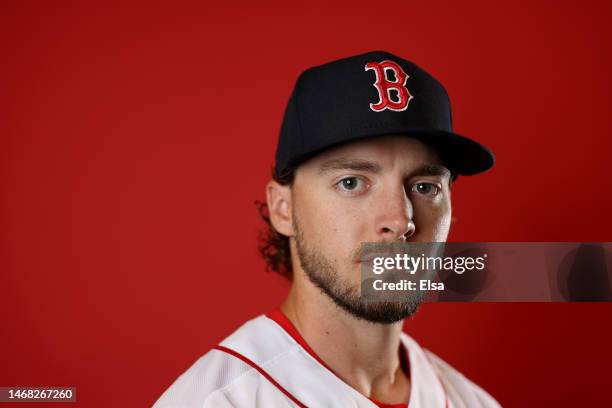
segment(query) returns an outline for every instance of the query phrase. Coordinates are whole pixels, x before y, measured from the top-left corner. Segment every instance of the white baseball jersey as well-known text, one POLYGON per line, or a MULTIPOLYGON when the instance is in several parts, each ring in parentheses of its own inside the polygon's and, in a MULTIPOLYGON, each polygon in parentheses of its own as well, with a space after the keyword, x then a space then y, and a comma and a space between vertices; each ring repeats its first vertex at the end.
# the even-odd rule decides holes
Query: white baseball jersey
POLYGON ((403 333, 401 339, 410 375, 410 397, 406 404, 385 404, 371 399, 358 392, 333 373, 306 343, 295 328, 279 309, 248 322, 197 361, 171 385, 155 404, 153 408, 205 408, 246 407, 281 408, 289 407, 336 408, 401 408, 442 407, 457 408, 500 407, 494 398, 432 353, 422 348, 410 337, 403 333))

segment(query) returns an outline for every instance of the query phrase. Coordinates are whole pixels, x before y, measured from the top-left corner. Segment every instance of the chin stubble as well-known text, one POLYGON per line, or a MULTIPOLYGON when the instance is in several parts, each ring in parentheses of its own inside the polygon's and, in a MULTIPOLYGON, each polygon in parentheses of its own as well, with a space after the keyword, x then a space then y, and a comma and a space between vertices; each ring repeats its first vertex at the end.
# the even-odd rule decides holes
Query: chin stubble
POLYGON ((294 225, 297 253, 301 266, 309 280, 344 311, 355 317, 369 322, 381 324, 389 324, 398 322, 414 314, 422 302, 423 295, 420 294, 406 301, 386 301, 376 302, 363 300, 360 295, 360 288, 341 281, 339 274, 331 261, 315 248, 308 246, 303 236, 298 220, 294 217, 294 225))

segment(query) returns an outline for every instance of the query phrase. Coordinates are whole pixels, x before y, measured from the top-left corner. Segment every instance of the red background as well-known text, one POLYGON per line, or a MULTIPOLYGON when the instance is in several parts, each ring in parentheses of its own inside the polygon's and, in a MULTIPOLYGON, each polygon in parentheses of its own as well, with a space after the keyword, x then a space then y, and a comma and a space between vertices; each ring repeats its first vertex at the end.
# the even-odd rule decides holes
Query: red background
MULTIPOLYGON (((0 92, 0 276, 1 282, 0 385, 76 385, 79 407, 150 406, 181 372, 242 322, 279 304, 289 285, 266 271, 256 252, 256 232, 261 226, 253 201, 263 199, 283 110, 295 78, 303 68, 339 57, 375 49, 385 49, 417 62, 444 82, 454 104, 455 129, 492 147, 499 165, 481 177, 459 179, 453 193, 455 222, 450 239, 457 241, 610 241, 612 193, 609 180, 610 142, 610 2, 574 1, 505 2, 467 1, 309 3, 301 5, 184 5, 98 7, 19 2, 19 6, 3 6, 0 33, 2 58, 0 92)), ((410 334, 492 393, 505 406, 590 406, 609 402, 612 304, 427 304, 405 327, 410 334)))

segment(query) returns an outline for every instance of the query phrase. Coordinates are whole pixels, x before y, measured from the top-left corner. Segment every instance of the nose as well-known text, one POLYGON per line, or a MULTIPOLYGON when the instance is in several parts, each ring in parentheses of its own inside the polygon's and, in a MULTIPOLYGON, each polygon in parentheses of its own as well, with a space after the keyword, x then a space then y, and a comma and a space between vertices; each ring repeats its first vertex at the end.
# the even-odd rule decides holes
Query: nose
POLYGON ((383 241, 408 240, 415 232, 416 227, 413 221, 413 206, 403 186, 392 193, 383 194, 377 205, 376 230, 377 236, 383 241))

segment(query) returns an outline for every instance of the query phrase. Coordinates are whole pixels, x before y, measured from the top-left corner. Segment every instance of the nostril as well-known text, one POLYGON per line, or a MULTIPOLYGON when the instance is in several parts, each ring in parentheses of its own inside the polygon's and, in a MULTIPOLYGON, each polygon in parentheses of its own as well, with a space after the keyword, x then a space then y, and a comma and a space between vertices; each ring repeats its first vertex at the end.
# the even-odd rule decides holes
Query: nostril
POLYGON ((408 239, 415 234, 416 228, 415 224, 411 221, 408 226, 408 230, 407 231, 403 236, 406 241, 408 239))

